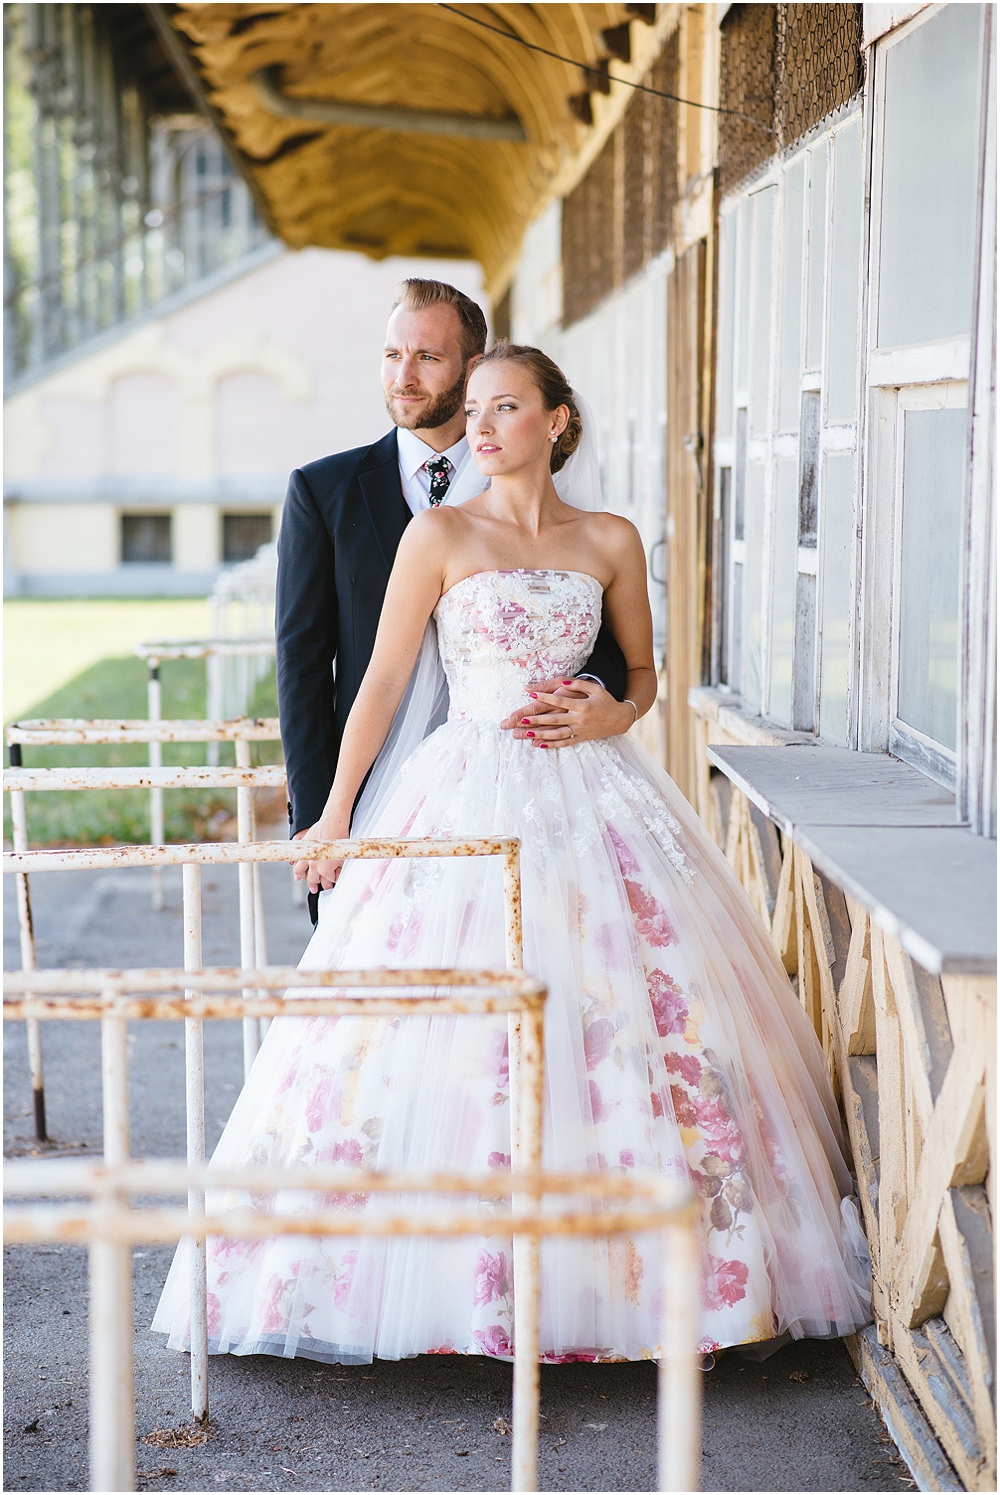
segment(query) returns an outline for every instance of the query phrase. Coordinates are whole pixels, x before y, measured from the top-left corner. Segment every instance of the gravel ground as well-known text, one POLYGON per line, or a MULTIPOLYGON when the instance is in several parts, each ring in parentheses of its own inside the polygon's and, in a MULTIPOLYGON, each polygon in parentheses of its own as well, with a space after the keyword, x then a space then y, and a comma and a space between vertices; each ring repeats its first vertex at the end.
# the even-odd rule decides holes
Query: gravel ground
MULTIPOLYGON (((212 1436, 205 1444, 173 1449, 141 1441, 156 1430, 190 1426, 187 1361, 147 1331, 169 1262, 171 1249, 141 1248, 133 1251, 137 1451, 141 1490, 501 1490, 509 1487, 510 1367, 484 1358, 435 1357, 344 1367, 265 1357, 215 1357, 210 1364, 212 1436)), ((703 1489, 714 1491, 851 1491, 913 1488, 841 1342, 790 1345, 762 1363, 727 1353, 704 1379, 703 1489)), ((5 1249, 5 1485, 10 1490, 74 1490, 87 1488, 87 1311, 85 1251, 62 1245, 5 1249)), ((649 1490, 655 1486, 655 1369, 650 1364, 543 1367, 540 1487, 545 1490, 649 1490)), ((40 965, 180 964, 180 871, 166 872, 167 909, 151 912, 149 873, 136 871, 38 876, 33 889, 40 965)), ((44 1031, 51 1154, 86 1156, 100 1152, 99 1032, 95 1024, 50 1023, 44 1031)), ((139 1157, 183 1153, 183 1042, 180 1024, 150 1023, 131 1025, 132 1150, 139 1157)), ((211 1022, 205 1026, 208 1142, 214 1145, 241 1084, 240 1025, 211 1022)), ((5 1145, 8 1156, 33 1154, 23 1027, 9 1023, 5 1032, 5 1145)), ((236 869, 212 869, 205 874, 205 963, 237 960, 236 869)), ((304 909, 293 906, 286 869, 264 867, 270 960, 297 961, 309 933, 304 909)), ((19 965, 12 879, 5 880, 5 966, 19 965)))

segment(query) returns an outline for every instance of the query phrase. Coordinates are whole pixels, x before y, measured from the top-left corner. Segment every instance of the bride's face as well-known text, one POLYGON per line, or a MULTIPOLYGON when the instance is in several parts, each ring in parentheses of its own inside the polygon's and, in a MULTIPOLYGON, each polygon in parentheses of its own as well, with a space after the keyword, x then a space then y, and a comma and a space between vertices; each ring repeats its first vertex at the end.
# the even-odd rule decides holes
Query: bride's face
POLYGON ((467 438, 476 463, 482 472, 490 477, 507 475, 538 464, 548 468, 553 439, 563 431, 570 416, 564 405, 552 412, 545 409, 541 394, 529 371, 515 361, 489 362, 473 370, 466 395, 467 438))

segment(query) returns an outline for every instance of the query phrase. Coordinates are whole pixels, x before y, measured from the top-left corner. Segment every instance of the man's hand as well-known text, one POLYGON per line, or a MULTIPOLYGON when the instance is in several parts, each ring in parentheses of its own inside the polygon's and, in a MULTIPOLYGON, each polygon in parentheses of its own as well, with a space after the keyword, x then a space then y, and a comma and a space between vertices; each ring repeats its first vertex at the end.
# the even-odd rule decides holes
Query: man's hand
POLYGON ((584 679, 533 682, 529 694, 529 701, 524 709, 513 713, 501 725, 504 730, 512 730, 516 739, 530 739, 533 746, 544 748, 561 747, 575 741, 593 740, 625 734, 637 718, 632 704, 619 702, 597 682, 584 679))
MULTIPOLYGON (((343 865, 342 861, 322 860, 318 861, 300 860, 293 863, 293 875, 296 880, 306 880, 311 894, 334 887, 343 865)), ((331 826, 322 819, 313 826, 297 833, 292 839, 298 840, 325 841, 349 838, 349 828, 331 826)))

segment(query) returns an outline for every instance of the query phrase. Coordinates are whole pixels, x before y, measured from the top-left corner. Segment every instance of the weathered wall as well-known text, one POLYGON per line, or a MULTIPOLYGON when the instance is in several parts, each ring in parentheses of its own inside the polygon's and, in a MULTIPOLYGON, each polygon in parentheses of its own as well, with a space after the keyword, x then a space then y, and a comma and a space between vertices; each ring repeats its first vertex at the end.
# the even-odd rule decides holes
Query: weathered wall
POLYGON ((101 346, 13 396, 4 407, 9 590, 41 593, 206 590, 221 562, 222 512, 271 513, 276 527, 287 474, 292 468, 336 450, 369 443, 388 427, 377 371, 386 317, 398 281, 407 274, 441 277, 480 296, 481 271, 468 262, 387 259, 379 265, 359 255, 313 249, 277 253, 239 278, 101 346), (173 565, 154 568, 121 565, 118 517, 122 511, 171 514, 173 565))

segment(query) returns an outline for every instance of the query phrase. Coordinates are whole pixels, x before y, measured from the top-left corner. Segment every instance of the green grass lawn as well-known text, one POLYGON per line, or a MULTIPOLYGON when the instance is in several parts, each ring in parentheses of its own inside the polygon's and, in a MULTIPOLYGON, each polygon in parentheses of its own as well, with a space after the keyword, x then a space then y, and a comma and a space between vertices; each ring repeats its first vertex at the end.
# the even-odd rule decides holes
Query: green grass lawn
MULTIPOLYGON (((33 846, 105 845, 148 841, 150 833, 148 790, 40 792, 27 794, 28 842, 33 846)), ((68 682, 18 714, 20 718, 143 718, 147 715, 145 663, 134 657, 106 658, 90 665, 68 682)), ((167 790, 164 795, 166 841, 181 842, 211 839, 219 824, 235 815, 235 792, 219 790, 167 790)), ((204 660, 175 660, 161 664, 162 713, 165 718, 203 718, 206 713, 206 673, 204 660)), ((148 745, 24 747, 24 766, 139 766, 149 763, 148 745)), ((163 744, 163 760, 166 765, 205 764, 207 744, 163 744)), ((255 716, 277 715, 273 669, 260 685, 251 709, 255 716)), ((256 763, 282 762, 280 743, 251 744, 251 760, 256 763)), ((219 744, 219 761, 224 764, 235 762, 233 744, 219 744)), ((10 839, 9 805, 5 803, 4 837, 10 839)))
POLYGON ((207 599, 58 599, 19 598, 3 602, 4 723, 33 713, 39 700, 48 697, 99 661, 129 655, 137 644, 156 640, 204 638, 210 625, 207 599))

